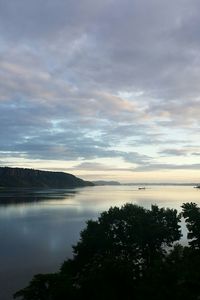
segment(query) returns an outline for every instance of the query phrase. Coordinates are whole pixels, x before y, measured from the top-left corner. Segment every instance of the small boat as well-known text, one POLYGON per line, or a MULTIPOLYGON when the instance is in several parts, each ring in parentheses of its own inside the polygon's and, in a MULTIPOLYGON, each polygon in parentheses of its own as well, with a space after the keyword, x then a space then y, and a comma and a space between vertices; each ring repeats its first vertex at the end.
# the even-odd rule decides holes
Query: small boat
POLYGON ((138 187, 138 190, 145 190, 147 188, 143 187, 138 187))
POLYGON ((198 185, 196 186, 193 187, 196 188, 200 189, 200 185, 198 185))

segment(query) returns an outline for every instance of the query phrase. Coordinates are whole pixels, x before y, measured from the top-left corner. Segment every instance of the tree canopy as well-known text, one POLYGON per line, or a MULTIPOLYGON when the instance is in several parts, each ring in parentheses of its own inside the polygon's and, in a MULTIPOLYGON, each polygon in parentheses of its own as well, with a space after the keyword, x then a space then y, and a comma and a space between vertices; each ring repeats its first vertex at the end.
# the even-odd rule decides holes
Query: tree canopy
POLYGON ((189 244, 190 245, 194 248, 200 249, 200 208, 194 203, 186 203, 182 205, 183 212, 182 212, 184 219, 185 217, 186 225, 188 230, 188 234, 189 244))
POLYGON ((27 287, 17 292, 13 297, 25 300, 60 300, 69 299, 73 300, 86 299, 106 300, 115 299, 134 299, 138 300, 149 299, 193 299, 199 299, 200 294, 200 210, 195 203, 186 203, 182 205, 183 211, 179 215, 176 209, 160 208, 154 204, 149 210, 133 204, 126 204, 120 208, 112 207, 107 211, 103 212, 97 220, 87 220, 86 228, 81 232, 79 241, 73 248, 73 258, 68 260, 63 263, 59 272, 52 274, 39 274, 35 276, 27 287), (183 215, 187 224, 189 242, 190 247, 184 247, 177 243, 181 237, 180 219, 183 215))

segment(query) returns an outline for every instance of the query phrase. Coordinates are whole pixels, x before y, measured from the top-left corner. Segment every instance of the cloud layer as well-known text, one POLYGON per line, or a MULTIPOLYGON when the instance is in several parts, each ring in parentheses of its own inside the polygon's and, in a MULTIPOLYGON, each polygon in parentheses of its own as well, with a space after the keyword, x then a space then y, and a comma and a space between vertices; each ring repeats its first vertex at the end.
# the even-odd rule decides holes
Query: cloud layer
POLYGON ((198 140, 200 107, 200 37, 199 33, 200 19, 199 15, 200 3, 196 0, 159 1, 155 0, 104 0, 100 1, 88 0, 79 1, 65 0, 54 1, 0 0, 0 129, 0 156, 1 164, 9 164, 9 159, 23 159, 32 163, 36 160, 45 161, 66 161, 66 168, 70 162, 83 170, 91 170, 91 166, 106 170, 113 168, 103 160, 110 159, 110 164, 115 165, 120 161, 121 165, 115 168, 137 172, 163 169, 198 170, 200 147, 198 140))

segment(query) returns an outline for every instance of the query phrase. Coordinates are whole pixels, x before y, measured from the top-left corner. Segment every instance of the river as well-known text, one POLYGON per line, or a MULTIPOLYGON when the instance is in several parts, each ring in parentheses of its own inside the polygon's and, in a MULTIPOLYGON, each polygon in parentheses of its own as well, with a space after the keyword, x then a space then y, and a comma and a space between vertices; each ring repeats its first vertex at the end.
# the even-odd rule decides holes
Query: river
MULTIPOLYGON (((166 207, 175 208, 179 211, 182 203, 187 202, 195 202, 200 205, 200 190, 194 188, 190 186, 150 186, 143 190, 138 190, 138 186, 104 186, 100 187, 89 187, 70 190, 42 189, 44 190, 24 189, 0 190, 0 295, 0 299, 5 300, 11 300, 13 293, 17 290, 26 286, 34 274, 39 273, 44 273, 57 271, 64 260, 72 256, 72 245, 78 241, 80 230, 84 228, 86 219, 96 218, 102 211, 106 210, 111 206, 120 206, 128 202, 137 204, 150 209, 151 204, 156 204, 160 207, 166 207)), ((186 233, 184 224, 182 224, 183 232, 183 237, 182 242, 186 243, 186 233)))

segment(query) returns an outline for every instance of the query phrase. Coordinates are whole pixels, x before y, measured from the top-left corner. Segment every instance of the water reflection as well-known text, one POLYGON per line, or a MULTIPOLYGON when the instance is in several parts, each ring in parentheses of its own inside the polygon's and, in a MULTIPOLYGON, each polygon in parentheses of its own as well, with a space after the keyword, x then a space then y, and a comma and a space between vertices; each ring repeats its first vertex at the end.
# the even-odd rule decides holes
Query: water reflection
POLYGON ((18 289, 26 285, 31 278, 36 273, 53 272, 57 270, 64 259, 71 256, 72 252, 72 246, 78 240, 80 231, 85 225, 86 220, 92 218, 97 218, 98 214, 112 206, 120 206, 128 202, 135 203, 150 209, 151 204, 156 204, 160 207, 167 207, 179 209, 183 202, 197 202, 200 206, 200 191, 191 187, 150 187, 145 190, 139 190, 135 187, 122 186, 108 187, 103 187, 91 187, 79 189, 69 190, 44 189, 40 190, 26 189, 1 190, 0 195, 0 263, 1 267, 0 272, 0 299, 7 300, 12 299, 11 294, 18 289))
POLYGON ((48 200, 55 199, 63 199, 70 198, 74 196, 79 192, 77 188, 77 190, 71 189, 34 189, 26 188, 22 189, 18 188, 14 188, 10 189, 0 189, 0 205, 5 204, 3 205, 16 204, 35 202, 48 200))

